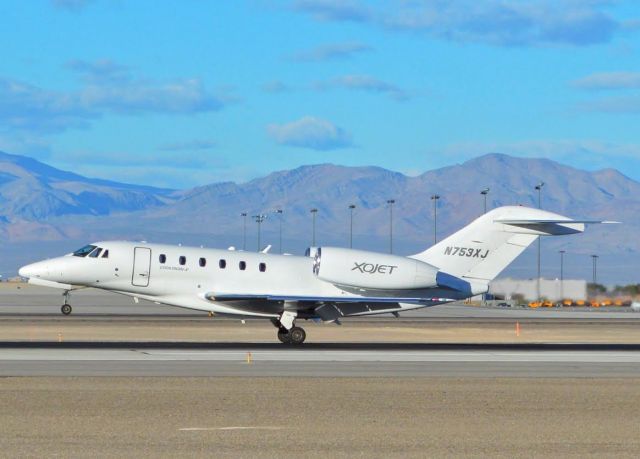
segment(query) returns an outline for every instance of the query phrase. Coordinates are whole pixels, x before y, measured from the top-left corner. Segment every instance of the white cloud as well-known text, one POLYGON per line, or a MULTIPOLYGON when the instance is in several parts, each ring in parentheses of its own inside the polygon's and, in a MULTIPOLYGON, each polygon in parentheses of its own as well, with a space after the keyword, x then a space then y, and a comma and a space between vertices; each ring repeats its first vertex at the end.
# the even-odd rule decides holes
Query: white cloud
POLYGON ((6 135, 0 134, 0 150, 6 153, 29 156, 41 160, 48 160, 52 154, 52 148, 49 142, 37 136, 30 136, 20 132, 12 132, 11 135, 6 135))
POLYGON ((306 116, 298 120, 283 124, 272 124, 267 127, 268 134, 278 143, 284 145, 324 151, 348 147, 352 146, 351 135, 347 132, 329 121, 310 116, 306 116))
POLYGON ((601 73, 595 73, 579 79, 572 82, 572 85, 581 89, 597 90, 620 89, 640 89, 640 72, 605 72, 601 73))
POLYGON ((187 153, 183 152, 149 153, 136 153, 116 151, 76 150, 53 156, 53 160, 74 165, 81 164, 87 166, 103 166, 111 168, 124 166, 129 167, 138 167, 142 168, 151 167, 157 167, 181 169, 198 169, 210 167, 219 167, 224 164, 224 160, 220 157, 202 153, 192 152, 187 153))
POLYGON ((18 81, 6 79, 0 79, 0 125, 4 125, 5 130, 19 130, 41 132, 59 131, 72 127, 78 128, 88 126, 89 121, 99 116, 99 111, 82 104, 78 93, 64 93, 44 89, 18 81))
POLYGON ((325 45, 310 49, 297 52, 290 58, 294 61, 303 62, 318 62, 336 59, 345 59, 350 58, 360 53, 371 51, 371 47, 365 44, 357 42, 346 42, 344 43, 337 43, 325 45))
POLYGON ((215 147, 218 144, 214 141, 203 139, 197 139, 195 140, 167 143, 160 146, 159 149, 163 151, 169 151, 200 150, 208 150, 215 147))
POLYGON ((60 91, 45 89, 20 81, 0 78, 0 124, 7 130, 20 130, 36 132, 54 132, 72 128, 88 127, 91 121, 110 113, 133 115, 143 113, 180 114, 190 114, 220 110, 231 100, 229 96, 214 94, 205 87, 201 80, 194 78, 157 81, 146 79, 134 78, 126 68, 107 60, 93 62, 75 61, 68 64, 69 68, 79 73, 84 84, 76 91, 60 91))
POLYGON ((634 21, 619 21, 606 10, 611 2, 603 1, 550 0, 431 0, 385 1, 377 3, 375 8, 369 8, 358 2, 342 2, 335 0, 308 0, 292 2, 292 8, 322 21, 355 21, 377 25, 392 30, 415 32, 450 41, 482 43, 501 46, 537 46, 553 44, 583 46, 609 42, 619 30, 633 30, 634 21))
POLYGON ((116 63, 109 59, 99 59, 94 61, 74 60, 68 61, 65 65, 65 67, 79 74, 85 80, 91 82, 116 82, 126 82, 131 80, 131 76, 129 67, 116 63))
POLYGON ((368 75, 345 75, 327 81, 315 82, 314 87, 319 90, 324 90, 336 88, 340 88, 350 90, 357 90, 374 93, 386 94, 397 100, 406 100, 410 98, 409 93, 394 85, 368 75))
POLYGON ((640 113, 640 95, 630 95, 628 96, 603 98, 596 100, 581 103, 576 106, 579 111, 590 112, 612 113, 625 114, 635 114, 640 113))
POLYGON ((317 20, 326 21, 352 21, 357 22, 367 20, 370 14, 368 8, 364 7, 361 3, 353 0, 295 0, 292 5, 295 10, 309 14, 317 20))
POLYGON ((82 9, 87 6, 90 0, 51 0, 52 5, 56 8, 68 10, 78 10, 82 9))
POLYGON ((284 82, 278 80, 274 80, 263 84, 262 86, 262 90, 269 93, 282 93, 290 91, 292 88, 284 82))
POLYGON ((224 104, 222 98, 214 95, 206 90, 201 80, 193 78, 166 82, 134 81, 124 85, 108 85, 96 84, 85 87, 79 94, 80 102, 85 106, 121 113, 133 114, 143 112, 178 113, 185 114, 220 110, 224 104))

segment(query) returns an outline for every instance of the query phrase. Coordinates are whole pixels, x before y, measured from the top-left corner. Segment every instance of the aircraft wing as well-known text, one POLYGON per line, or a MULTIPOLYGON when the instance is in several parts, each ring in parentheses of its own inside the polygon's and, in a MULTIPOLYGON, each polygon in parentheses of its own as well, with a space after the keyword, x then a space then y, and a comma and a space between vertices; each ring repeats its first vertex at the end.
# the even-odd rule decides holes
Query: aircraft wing
MULTIPOLYGON (((318 318, 326 322, 339 322, 340 318, 350 316, 357 316, 388 313, 396 313, 404 308, 399 303, 416 304, 415 308, 430 306, 455 301, 447 298, 415 298, 340 296, 341 297, 256 294, 240 294, 206 293, 205 298, 211 301, 222 302, 254 302, 275 305, 280 309, 285 302, 298 303, 298 311, 302 311, 312 318, 318 318)), ((266 304, 263 309, 272 309, 266 304)))
POLYGON ((454 299, 442 298, 423 298, 401 297, 380 297, 346 296, 333 297, 325 296, 283 295, 261 294, 242 294, 206 293, 205 298, 211 301, 217 301, 221 302, 232 301, 242 301, 261 300, 266 301, 289 302, 331 303, 400 303, 423 304, 430 304, 436 302, 441 303, 455 301, 454 299))

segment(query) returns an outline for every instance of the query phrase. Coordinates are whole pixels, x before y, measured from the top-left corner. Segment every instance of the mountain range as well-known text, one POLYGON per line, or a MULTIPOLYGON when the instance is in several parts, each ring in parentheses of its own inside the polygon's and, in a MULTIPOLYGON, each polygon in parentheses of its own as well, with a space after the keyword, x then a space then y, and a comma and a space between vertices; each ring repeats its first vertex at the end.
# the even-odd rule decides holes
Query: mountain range
MULTIPOLYGON (((283 247, 286 252, 299 253, 312 242, 312 219, 309 209, 316 208, 316 244, 347 245, 349 240, 349 204, 355 204, 353 233, 354 247, 384 251, 389 250, 389 199, 394 199, 393 210, 394 251, 406 254, 424 249, 433 242, 434 214, 432 195, 437 194, 437 237, 442 238, 481 214, 485 205, 480 190, 488 188, 487 207, 516 204, 537 206, 536 185, 542 181, 541 204, 543 208, 569 216, 619 220, 625 224, 597 227, 577 237, 545 239, 543 246, 543 275, 555 276, 558 249, 567 250, 567 268, 578 277, 591 277, 590 254, 597 253, 602 280, 610 282, 635 282, 640 244, 635 236, 640 225, 640 183, 613 169, 584 171, 546 159, 518 158, 502 154, 489 154, 458 164, 410 176, 377 167, 350 167, 327 164, 312 165, 272 173, 245 183, 221 182, 185 190, 162 189, 89 178, 56 169, 34 159, 0 152, 0 235, 4 241, 0 246, 0 274, 9 275, 16 272, 20 263, 70 250, 86 241, 115 238, 136 239, 215 246, 243 246, 243 226, 246 222, 246 249, 255 251, 257 243, 257 225, 250 216, 264 214, 268 216, 261 226, 261 240, 279 250, 279 230, 282 217, 283 247)), ((532 265, 533 252, 529 250, 507 273, 521 277, 536 275, 532 265)))

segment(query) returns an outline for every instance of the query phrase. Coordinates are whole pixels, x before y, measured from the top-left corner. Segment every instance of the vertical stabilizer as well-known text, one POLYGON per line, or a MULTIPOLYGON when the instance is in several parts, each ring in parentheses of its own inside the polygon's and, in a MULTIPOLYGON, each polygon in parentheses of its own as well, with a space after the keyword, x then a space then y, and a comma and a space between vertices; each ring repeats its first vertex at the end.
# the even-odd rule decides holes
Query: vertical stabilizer
POLYGON ((449 274, 472 281, 489 282, 499 275, 507 266, 541 235, 561 235, 578 233, 584 231, 584 223, 548 211, 518 206, 508 206, 495 209, 478 218, 465 227, 423 252, 411 257, 428 263, 449 274))

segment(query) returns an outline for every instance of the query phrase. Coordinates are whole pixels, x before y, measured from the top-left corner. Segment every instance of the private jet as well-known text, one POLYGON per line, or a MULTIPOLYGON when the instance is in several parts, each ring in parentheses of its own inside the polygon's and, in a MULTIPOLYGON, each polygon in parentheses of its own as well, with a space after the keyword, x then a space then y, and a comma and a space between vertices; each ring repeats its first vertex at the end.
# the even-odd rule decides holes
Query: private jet
POLYGON ((586 224, 608 222, 589 220, 575 220, 547 211, 519 206, 506 206, 490 211, 450 236, 420 253, 406 257, 397 255, 335 247, 310 247, 304 256, 282 255, 263 252, 211 249, 140 242, 108 241, 91 243, 70 254, 26 265, 18 271, 30 283, 64 290, 63 314, 71 313, 70 292, 83 288, 95 288, 169 305, 207 312, 214 315, 271 319, 281 343, 298 345, 305 341, 306 331, 296 323, 301 319, 339 323, 341 318, 389 313, 397 315, 401 312, 461 300, 487 292, 489 283, 540 236, 568 235, 583 232, 586 224))

